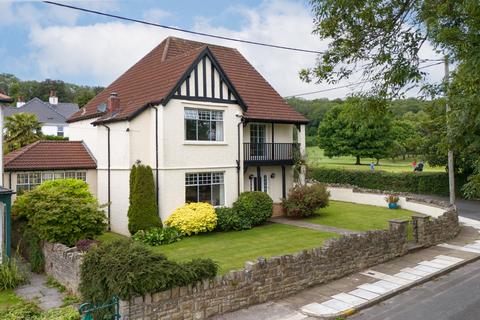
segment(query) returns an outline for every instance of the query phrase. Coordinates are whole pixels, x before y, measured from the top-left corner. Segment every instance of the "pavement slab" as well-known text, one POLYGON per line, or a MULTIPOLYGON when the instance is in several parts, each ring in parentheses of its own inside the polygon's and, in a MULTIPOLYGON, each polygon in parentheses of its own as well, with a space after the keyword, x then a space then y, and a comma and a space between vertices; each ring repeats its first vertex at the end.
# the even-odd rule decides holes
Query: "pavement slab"
MULTIPOLYGON (((297 316, 291 312, 297 311, 307 317, 302 319, 313 319, 312 317, 327 319, 334 319, 338 317, 343 317, 378 303, 413 287, 426 282, 480 258, 480 250, 472 248, 480 245, 480 235, 478 230, 474 233, 463 232, 463 238, 460 242, 456 239, 455 246, 450 240, 448 243, 416 251, 368 269, 328 283, 304 290, 298 294, 282 299, 276 304, 268 306, 275 309, 276 305, 280 304, 282 308, 286 308, 285 317, 272 317, 267 315, 255 313, 249 313, 249 317, 241 318, 235 316, 237 312, 223 316, 217 319, 233 320, 240 319, 284 320, 297 316), (464 245, 459 245, 462 241, 464 245)), ((273 311, 272 314, 279 314, 273 311)))
POLYGON ((23 285, 18 287, 13 292, 20 297, 28 301, 33 301, 37 302, 39 307, 44 310, 61 307, 63 303, 64 294, 60 292, 55 288, 48 287, 46 284, 47 278, 44 274, 40 274, 29 273, 29 283, 23 285))

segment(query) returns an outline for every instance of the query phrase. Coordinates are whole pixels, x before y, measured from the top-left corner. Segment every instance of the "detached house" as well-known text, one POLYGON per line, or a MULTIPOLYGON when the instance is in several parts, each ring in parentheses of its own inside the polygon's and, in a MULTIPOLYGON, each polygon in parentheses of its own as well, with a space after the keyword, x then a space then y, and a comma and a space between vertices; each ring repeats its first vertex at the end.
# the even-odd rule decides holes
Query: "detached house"
POLYGON ((50 93, 49 101, 45 102, 36 97, 27 102, 19 101, 16 103, 16 107, 8 107, 4 109, 4 117, 20 113, 26 113, 35 114, 37 118, 42 124, 42 133, 45 135, 49 135, 61 137, 68 137, 68 126, 67 119, 73 114, 79 110, 78 104, 72 103, 68 103, 60 102, 54 91, 50 93))
POLYGON ((129 176, 132 165, 139 162, 151 166, 154 171, 160 215, 163 221, 173 210, 187 202, 205 201, 217 206, 230 206, 242 191, 258 190, 267 192, 277 204, 294 184, 294 165, 305 148, 305 124, 309 121, 289 106, 237 49, 169 37, 123 74, 93 99, 83 109, 70 116, 70 140, 83 140, 97 161, 97 182, 98 196, 101 203, 109 203, 108 214, 112 230, 124 234, 128 234, 129 176))

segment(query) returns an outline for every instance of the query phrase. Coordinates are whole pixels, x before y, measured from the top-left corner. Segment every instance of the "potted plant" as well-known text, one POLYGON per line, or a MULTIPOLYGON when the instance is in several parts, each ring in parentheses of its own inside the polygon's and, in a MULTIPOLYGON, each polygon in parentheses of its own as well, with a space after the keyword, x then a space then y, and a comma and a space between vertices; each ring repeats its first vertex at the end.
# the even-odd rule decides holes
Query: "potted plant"
POLYGON ((388 195, 385 199, 388 204, 388 207, 391 209, 397 209, 399 207, 398 203, 399 199, 399 197, 395 195, 388 195))

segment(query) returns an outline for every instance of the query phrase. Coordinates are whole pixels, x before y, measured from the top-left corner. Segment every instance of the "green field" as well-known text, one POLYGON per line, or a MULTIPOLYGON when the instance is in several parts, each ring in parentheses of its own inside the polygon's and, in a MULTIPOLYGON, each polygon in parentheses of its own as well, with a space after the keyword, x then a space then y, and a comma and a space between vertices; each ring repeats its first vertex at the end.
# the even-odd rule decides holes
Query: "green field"
MULTIPOLYGON (((314 167, 322 167, 355 170, 370 170, 369 164, 372 160, 376 164, 376 159, 365 158, 361 159, 362 165, 355 165, 355 157, 349 156, 329 158, 324 155, 323 150, 318 147, 307 147, 307 165, 314 167)), ((392 172, 408 172, 413 171, 411 163, 415 159, 408 159, 404 160, 398 159, 394 160, 390 159, 380 159, 380 165, 375 167, 375 170, 380 170, 392 172)), ((426 164, 423 171, 432 172, 443 172, 446 170, 442 167, 431 167, 426 164)), ((418 163, 421 159, 420 157, 416 159, 418 163)))

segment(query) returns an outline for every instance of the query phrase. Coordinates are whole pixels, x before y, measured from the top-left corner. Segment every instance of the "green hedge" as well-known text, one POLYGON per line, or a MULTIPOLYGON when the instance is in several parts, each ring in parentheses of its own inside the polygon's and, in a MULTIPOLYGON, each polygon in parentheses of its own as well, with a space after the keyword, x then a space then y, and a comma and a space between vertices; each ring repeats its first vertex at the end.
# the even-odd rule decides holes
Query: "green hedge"
MULTIPOLYGON (((426 172, 418 173, 408 172, 400 173, 360 171, 340 169, 318 168, 309 168, 308 173, 309 178, 314 179, 320 182, 328 183, 349 184, 362 188, 401 192, 405 192, 419 194, 426 194, 448 196, 449 192, 448 179, 448 174, 441 172, 426 172)), ((460 193, 461 187, 466 181, 465 177, 461 176, 456 176, 456 192, 460 193)))

